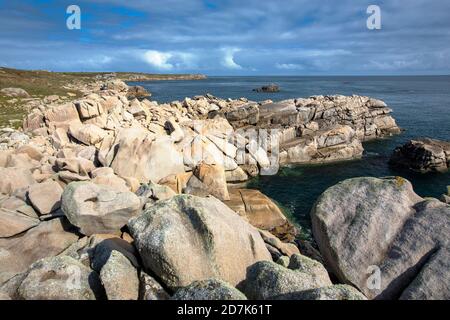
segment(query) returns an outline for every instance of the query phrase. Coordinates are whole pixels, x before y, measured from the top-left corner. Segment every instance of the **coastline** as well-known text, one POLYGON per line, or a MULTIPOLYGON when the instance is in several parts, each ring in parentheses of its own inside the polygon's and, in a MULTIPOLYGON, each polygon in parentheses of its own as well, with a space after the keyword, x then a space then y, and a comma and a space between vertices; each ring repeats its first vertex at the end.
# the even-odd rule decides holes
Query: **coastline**
MULTIPOLYGON (((291 163, 314 163, 325 161, 337 165, 338 161, 359 158, 363 152, 362 142, 401 133, 384 101, 364 96, 316 96, 278 101, 253 101, 246 99, 221 99, 208 94, 160 104, 150 99, 137 100, 136 93, 147 94, 116 79, 98 80, 77 87, 83 97, 47 99, 26 116, 21 130, 2 129, 1 182, 3 221, 9 228, 1 228, 0 248, 7 248, 8 253, 0 258, 0 293, 11 298, 62 297, 79 299, 78 292, 48 288, 47 294, 35 290, 45 270, 54 270, 64 278, 66 266, 82 268, 84 277, 94 277, 99 289, 85 284, 89 299, 97 298, 100 290, 105 290, 108 298, 137 299, 139 284, 150 280, 157 287, 158 295, 177 297, 182 290, 197 292, 212 287, 229 290, 234 297, 257 299, 305 299, 318 296, 342 299, 391 298, 403 293, 405 297, 417 297, 424 292, 421 286, 402 279, 402 275, 410 266, 410 262, 389 261, 388 249, 393 242, 406 256, 422 259, 422 251, 397 238, 425 224, 426 230, 417 230, 420 243, 428 244, 431 233, 441 242, 447 237, 445 227, 449 206, 435 199, 424 199, 417 195, 408 181, 402 178, 357 178, 345 180, 326 190, 316 201, 311 212, 313 235, 320 251, 303 239, 296 239, 296 230, 277 204, 258 190, 232 188, 230 184, 247 181, 252 177, 276 173, 273 169, 291 163), (375 292, 365 286, 367 279, 360 276, 374 259, 395 263, 401 274, 390 273, 391 283, 403 282, 391 292, 388 282, 375 292), (389 239, 382 233, 372 232, 371 220, 389 226, 389 239), (48 232, 58 241, 44 248, 34 246, 48 232), (357 241, 363 249, 351 257, 353 241, 357 241), (120 246, 101 248, 104 241, 120 242, 120 246), (123 274, 133 275, 133 282, 118 281, 123 274), (99 265, 103 250, 107 250, 108 260, 99 265), (342 229, 355 240, 342 239, 342 229), (372 242, 381 242, 380 249, 369 247, 372 242), (415 222, 417 215, 431 220, 415 222), (11 260, 12 255, 21 257, 19 262, 11 260), (331 282, 330 276, 337 277, 338 284, 331 282), (375 249, 375 255, 364 256, 375 249), (341 260, 351 261, 348 267, 341 260), (24 243, 34 243, 25 249, 24 243), (94 249, 94 255, 84 255, 94 249), (187 257, 193 261, 186 266, 187 257), (111 283, 119 285, 118 291, 111 283)), ((446 291, 427 278, 425 284, 433 284, 428 295, 447 295, 446 291)), ((443 254, 443 266, 449 259, 443 254)), ((413 277, 421 277, 418 269, 413 277)))

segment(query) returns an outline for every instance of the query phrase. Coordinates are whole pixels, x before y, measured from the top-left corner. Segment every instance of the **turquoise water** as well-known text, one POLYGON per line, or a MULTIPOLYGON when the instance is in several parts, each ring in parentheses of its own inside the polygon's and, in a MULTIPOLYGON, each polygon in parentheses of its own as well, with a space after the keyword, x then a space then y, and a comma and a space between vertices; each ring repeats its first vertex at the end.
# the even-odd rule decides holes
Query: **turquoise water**
POLYGON ((450 173, 421 175, 393 169, 388 166, 388 159, 394 148, 412 138, 427 137, 450 140, 450 76, 435 77, 431 76, 419 77, 211 77, 205 80, 193 81, 166 81, 129 83, 142 85, 152 92, 152 99, 162 102, 166 102, 209 93, 222 98, 235 98, 244 97, 258 101, 268 99, 279 100, 323 94, 364 95, 382 99, 393 109, 393 115, 399 126, 406 130, 402 134, 386 139, 364 143, 365 152, 363 159, 324 165, 305 165, 282 168, 276 176, 261 176, 250 182, 249 186, 260 190, 275 200, 291 213, 292 217, 308 232, 310 224, 309 212, 314 202, 323 191, 340 181, 351 177, 366 176, 379 177, 383 176, 400 175, 412 182, 415 190, 421 196, 439 197, 450 183, 450 173), (271 83, 277 83, 281 88, 281 92, 269 94, 252 92, 252 89, 271 83))

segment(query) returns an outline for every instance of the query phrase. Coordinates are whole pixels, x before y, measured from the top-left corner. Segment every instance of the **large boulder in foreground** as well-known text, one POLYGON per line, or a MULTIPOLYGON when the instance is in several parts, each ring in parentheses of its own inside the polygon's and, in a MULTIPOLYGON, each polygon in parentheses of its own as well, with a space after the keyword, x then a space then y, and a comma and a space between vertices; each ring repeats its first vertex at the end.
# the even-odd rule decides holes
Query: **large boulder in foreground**
POLYGON ((122 192, 107 186, 95 184, 91 182, 72 182, 66 187, 62 196, 62 209, 69 221, 80 229, 80 232, 86 235, 91 235, 97 233, 113 233, 117 232, 124 226, 130 218, 138 214, 141 206, 140 200, 133 192, 122 192))
POLYGON ((78 236, 76 234, 69 232, 69 224, 63 219, 53 219, 53 220, 42 222, 37 226, 21 234, 11 238, 0 239, 0 283, 4 282, 15 275, 25 271, 33 263, 40 259, 47 257, 54 256, 60 253, 65 249, 78 240, 78 236))
POLYGON ((189 285, 192 281, 213 278, 221 279, 235 286, 244 279, 247 267, 258 261, 271 259, 262 239, 257 230, 250 225, 220 201, 213 197, 203 198, 190 195, 178 195, 168 200, 158 202, 141 215, 130 220, 128 224, 129 228, 146 269, 152 271, 168 288, 175 289, 189 285))
POLYGON ((325 191, 318 199, 311 212, 313 231, 314 236, 325 261, 328 266, 342 282, 354 285, 369 298, 388 299, 450 299, 450 262, 449 247, 450 221, 450 206, 435 199, 423 199, 413 192, 411 183, 401 177, 396 178, 357 178, 345 180, 325 191))
POLYGON ((58 256, 43 259, 38 261, 32 265, 28 271, 26 276, 18 288, 18 293, 21 298, 27 300, 94 300, 103 296, 103 289, 99 278, 97 274, 87 267, 73 258, 66 256, 58 256))
POLYGON ((118 251, 112 250, 108 259, 104 266, 101 268, 100 277, 104 287, 108 300, 137 300, 139 295, 139 282, 138 273, 136 269, 127 257, 118 251))
POLYGON ((172 296, 171 300, 247 300, 244 294, 235 288, 223 281, 216 279, 207 279, 209 280, 195 281, 188 286, 180 289, 172 296))
POLYGON ((445 172, 449 170, 450 166, 450 142, 441 141, 427 138, 422 138, 424 139, 412 140, 400 147, 397 147, 391 157, 390 162, 391 165, 408 169, 412 171, 423 173, 430 172, 445 172))
POLYGON ((247 269, 247 277, 245 281, 242 285, 242 290, 248 298, 260 300, 271 299, 278 296, 332 285, 331 281, 323 265, 316 261, 295 253, 295 255, 291 256, 288 268, 274 262, 264 261, 256 263, 247 269))
POLYGON ((304 291, 295 292, 283 295, 278 296, 273 299, 277 300, 334 300, 332 301, 341 300, 367 300, 367 298, 357 290, 351 286, 339 284, 330 286, 317 288, 304 291))

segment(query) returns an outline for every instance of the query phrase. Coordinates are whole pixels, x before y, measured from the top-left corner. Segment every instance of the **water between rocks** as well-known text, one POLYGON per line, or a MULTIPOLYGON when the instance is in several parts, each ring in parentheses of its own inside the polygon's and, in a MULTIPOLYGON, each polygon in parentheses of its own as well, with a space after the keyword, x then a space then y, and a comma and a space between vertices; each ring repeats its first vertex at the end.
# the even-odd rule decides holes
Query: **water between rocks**
POLYGON ((251 100, 259 101, 269 99, 276 101, 293 98, 315 95, 353 94, 364 95, 384 100, 393 110, 393 116, 401 128, 406 130, 400 135, 381 140, 364 143, 365 152, 363 159, 323 165, 304 165, 281 168, 276 176, 261 176, 249 182, 249 187, 258 189, 273 199, 302 227, 304 236, 308 238, 310 234, 310 223, 309 212, 317 197, 329 187, 344 179, 361 176, 372 176, 376 177, 400 175, 412 182, 416 193, 422 196, 439 197, 450 183, 450 173, 420 175, 394 169, 388 166, 388 160, 394 148, 413 138, 422 137, 450 140, 450 76, 429 76, 361 77, 210 77, 206 80, 182 81, 129 82, 130 85, 142 85, 152 93, 151 99, 161 102, 166 102, 209 93, 222 98, 233 98, 246 97, 251 100), (273 82, 281 87, 281 91, 277 93, 258 93, 251 90, 273 82))

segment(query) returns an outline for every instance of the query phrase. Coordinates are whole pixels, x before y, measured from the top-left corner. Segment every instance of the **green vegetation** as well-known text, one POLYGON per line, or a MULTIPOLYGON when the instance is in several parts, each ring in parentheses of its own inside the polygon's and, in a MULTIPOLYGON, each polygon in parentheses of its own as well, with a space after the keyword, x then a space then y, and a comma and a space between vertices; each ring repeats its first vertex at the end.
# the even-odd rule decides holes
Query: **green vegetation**
POLYGON ((0 127, 11 126, 16 127, 20 126, 22 120, 27 111, 24 106, 29 99, 36 98, 42 99, 47 96, 56 95, 64 97, 69 95, 75 98, 82 96, 82 92, 77 89, 96 80, 107 79, 112 76, 125 81, 180 80, 191 80, 204 79, 206 76, 191 74, 153 74, 141 73, 119 72, 115 73, 105 72, 54 72, 42 70, 22 70, 0 67, 0 89, 12 87, 13 88, 21 88, 28 92, 31 98, 16 98, 10 97, 0 94, 0 127))

